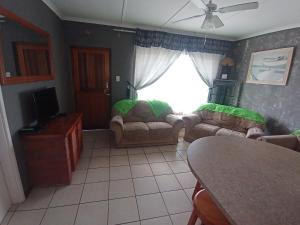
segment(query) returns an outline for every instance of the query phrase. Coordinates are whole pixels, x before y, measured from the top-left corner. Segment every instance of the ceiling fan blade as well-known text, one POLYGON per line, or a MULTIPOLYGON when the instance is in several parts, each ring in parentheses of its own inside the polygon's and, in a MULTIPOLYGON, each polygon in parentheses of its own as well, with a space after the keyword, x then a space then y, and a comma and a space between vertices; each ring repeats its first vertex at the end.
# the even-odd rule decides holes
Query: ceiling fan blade
POLYGON ((221 20, 217 15, 213 15, 212 20, 215 27, 215 28, 219 28, 224 26, 223 22, 221 20))
POLYGON ((202 29, 207 30, 211 30, 225 26, 224 25, 223 23, 218 16, 210 14, 207 14, 205 18, 201 27, 202 29))
POLYGON ((223 13, 233 12, 238 11, 246 10, 257 9, 259 7, 259 3, 257 2, 251 2, 247 3, 241 4, 230 6, 219 8, 218 12, 223 13))
POLYGON ((190 0, 190 2, 191 2, 196 6, 201 9, 207 9, 207 4, 203 1, 205 0, 190 0))
POLYGON ((200 14, 202 15, 197 15, 190 17, 185 18, 178 20, 172 22, 172 23, 176 23, 188 20, 196 18, 199 18, 205 15, 206 14, 200 14))

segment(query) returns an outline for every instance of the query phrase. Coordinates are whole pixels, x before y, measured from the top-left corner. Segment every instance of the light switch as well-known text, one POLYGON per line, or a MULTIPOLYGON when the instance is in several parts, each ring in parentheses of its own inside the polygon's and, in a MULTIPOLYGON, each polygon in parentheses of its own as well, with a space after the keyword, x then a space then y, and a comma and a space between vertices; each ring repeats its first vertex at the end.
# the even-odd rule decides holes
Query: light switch
POLYGON ((120 82, 120 76, 116 76, 116 82, 120 82))

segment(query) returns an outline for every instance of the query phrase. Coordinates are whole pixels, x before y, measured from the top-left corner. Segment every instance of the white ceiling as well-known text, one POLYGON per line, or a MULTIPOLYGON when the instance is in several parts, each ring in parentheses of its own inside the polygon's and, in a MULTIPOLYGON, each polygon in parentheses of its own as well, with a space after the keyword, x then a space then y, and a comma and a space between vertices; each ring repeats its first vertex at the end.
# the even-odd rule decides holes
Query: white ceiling
MULTIPOLYGON (((68 20, 126 27, 129 28, 138 28, 162 30, 199 36, 206 34, 212 37, 220 38, 230 40, 237 40, 275 31, 296 27, 300 27, 300 0, 258 0, 260 5, 258 10, 245 11, 223 14, 218 14, 225 25, 224 27, 208 32, 200 29, 203 18, 195 19, 174 24, 172 21, 202 13, 201 10, 187 0, 42 0, 64 20, 68 20), (184 5, 186 6, 178 12, 184 5), (171 17, 172 19, 168 22, 171 17)), ((212 0, 220 7, 248 2, 253 0, 212 0)))

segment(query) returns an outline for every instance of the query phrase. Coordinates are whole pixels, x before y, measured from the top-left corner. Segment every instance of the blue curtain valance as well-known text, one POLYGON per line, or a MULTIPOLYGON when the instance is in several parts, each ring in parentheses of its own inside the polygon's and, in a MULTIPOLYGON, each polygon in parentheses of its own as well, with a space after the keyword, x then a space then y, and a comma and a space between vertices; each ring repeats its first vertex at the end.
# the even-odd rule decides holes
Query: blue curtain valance
POLYGON ((232 42, 228 41, 212 39, 208 38, 198 37, 168 33, 159 31, 153 31, 137 29, 135 37, 135 45, 143 47, 162 47, 167 49, 176 50, 181 50, 181 51, 185 50, 189 52, 202 52, 222 54, 228 53, 232 46, 232 42))

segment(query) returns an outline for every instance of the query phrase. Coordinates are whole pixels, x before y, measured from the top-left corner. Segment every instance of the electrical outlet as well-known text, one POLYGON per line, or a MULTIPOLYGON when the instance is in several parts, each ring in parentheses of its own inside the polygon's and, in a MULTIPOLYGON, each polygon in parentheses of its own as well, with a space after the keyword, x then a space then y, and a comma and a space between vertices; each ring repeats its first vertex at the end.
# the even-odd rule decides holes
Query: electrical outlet
POLYGON ((120 76, 116 76, 116 82, 120 82, 120 76))

